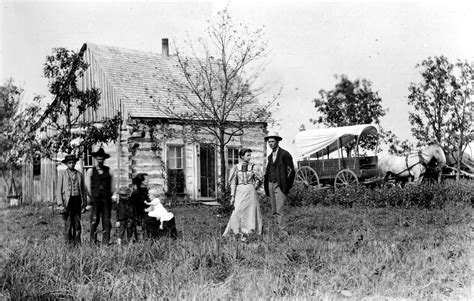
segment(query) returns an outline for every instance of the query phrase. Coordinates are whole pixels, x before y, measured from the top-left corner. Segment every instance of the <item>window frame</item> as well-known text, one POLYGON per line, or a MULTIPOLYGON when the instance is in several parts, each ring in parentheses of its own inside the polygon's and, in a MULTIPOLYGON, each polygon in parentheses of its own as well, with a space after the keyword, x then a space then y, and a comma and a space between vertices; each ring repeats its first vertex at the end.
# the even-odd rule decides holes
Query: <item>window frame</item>
POLYGON ((186 188, 185 157, 185 144, 166 144, 166 174, 168 178, 167 181, 167 193, 173 193, 171 190, 173 183, 177 186, 180 185, 176 182, 178 178, 174 182, 170 177, 171 173, 175 173, 177 177, 181 177, 182 183, 181 182, 183 191, 175 191, 175 193, 179 195, 186 194, 186 188), (176 168, 170 168, 171 166, 170 159, 173 160, 176 168), (178 168, 177 159, 180 159, 182 165, 178 168), (180 158, 178 155, 178 147, 180 150, 180 158), (174 151, 170 150, 174 149, 174 151))
POLYGON ((84 147, 84 151, 82 155, 82 160, 83 170, 86 170, 93 167, 94 165, 94 161, 92 155, 93 150, 92 146, 90 146, 86 147, 88 148, 84 147), (90 160, 90 164, 88 164, 89 162, 90 160))
POLYGON ((226 182, 229 181, 231 170, 240 162, 239 153, 240 147, 229 146, 228 148, 227 146, 226 159, 226 182), (231 150, 232 152, 232 158, 229 157, 231 150), (231 161, 232 159, 234 163, 229 162, 231 161))
POLYGON ((231 169, 236 165, 239 163, 239 148, 237 147, 227 147, 227 157, 226 161, 227 165, 227 169, 231 169), (231 151, 232 151, 232 157, 229 156, 231 151), (230 161, 232 160, 233 162, 230 161))
POLYGON ((166 155, 167 153, 166 164, 167 169, 175 170, 179 170, 179 169, 183 170, 185 169, 184 150, 184 145, 180 144, 167 144, 166 155), (180 148, 181 152, 180 151, 180 156, 181 157, 177 156, 178 152, 177 151, 172 155, 176 155, 173 157, 169 154, 171 154, 170 149, 172 148, 180 148), (170 167, 171 163, 170 164, 170 159, 174 159, 175 160, 176 168, 172 168, 170 167), (177 159, 180 159, 181 167, 177 167, 177 159))

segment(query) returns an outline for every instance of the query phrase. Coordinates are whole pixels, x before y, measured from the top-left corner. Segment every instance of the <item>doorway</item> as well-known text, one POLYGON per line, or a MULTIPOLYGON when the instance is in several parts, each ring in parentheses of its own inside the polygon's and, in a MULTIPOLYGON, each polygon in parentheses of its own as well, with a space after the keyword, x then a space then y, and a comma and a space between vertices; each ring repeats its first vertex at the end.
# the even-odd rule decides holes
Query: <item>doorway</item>
POLYGON ((201 144, 200 147, 200 184, 200 198, 216 198, 216 160, 215 147, 210 144, 201 144))

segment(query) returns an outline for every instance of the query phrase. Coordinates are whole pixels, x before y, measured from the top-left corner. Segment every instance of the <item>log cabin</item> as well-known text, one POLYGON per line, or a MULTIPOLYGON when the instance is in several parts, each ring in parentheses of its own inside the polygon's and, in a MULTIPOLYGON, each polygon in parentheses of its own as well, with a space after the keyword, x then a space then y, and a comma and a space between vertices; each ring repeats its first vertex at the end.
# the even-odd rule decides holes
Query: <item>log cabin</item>
MULTIPOLYGON (((80 89, 98 88, 101 95, 99 108, 94 111, 90 110, 83 113, 83 122, 99 124, 105 118, 112 118, 119 111, 124 119, 119 129, 119 141, 105 145, 97 145, 83 151, 76 168, 85 172, 95 164, 91 153, 101 147, 112 156, 104 163, 114 171, 116 186, 131 185, 131 180, 137 173, 147 173, 149 177, 149 186, 160 189, 164 195, 173 195, 189 200, 203 201, 215 199, 220 171, 220 156, 212 142, 213 137, 204 134, 196 139, 190 139, 183 136, 166 134, 162 129, 182 129, 183 125, 163 115, 156 107, 163 104, 159 100, 171 96, 163 79, 181 76, 176 57, 169 54, 168 39, 162 39, 162 53, 155 53, 89 43, 83 44, 80 53, 89 66, 77 84, 80 89)), ((24 162, 22 178, 23 202, 55 202, 54 195, 57 170, 65 167, 58 163, 62 158, 50 159, 38 157, 24 162)), ((233 166, 238 163, 238 150, 243 147, 251 148, 254 162, 264 166, 266 147, 264 140, 268 124, 262 120, 245 130, 244 134, 232 138, 225 149, 226 177, 233 166)))

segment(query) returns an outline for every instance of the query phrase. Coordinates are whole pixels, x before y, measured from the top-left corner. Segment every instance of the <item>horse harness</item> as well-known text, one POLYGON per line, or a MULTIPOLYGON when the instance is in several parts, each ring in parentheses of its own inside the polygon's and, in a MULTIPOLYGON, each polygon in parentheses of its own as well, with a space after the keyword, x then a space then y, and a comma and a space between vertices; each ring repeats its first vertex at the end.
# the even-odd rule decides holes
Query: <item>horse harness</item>
MULTIPOLYGON (((426 170, 427 166, 427 163, 423 157, 421 149, 420 151, 419 149, 418 154, 419 161, 414 164, 410 166, 409 167, 408 161, 409 155, 406 156, 406 163, 407 169, 403 170, 394 176, 398 176, 402 173, 406 171, 408 171, 409 177, 413 177, 415 176, 410 173, 411 169, 417 165, 420 164, 425 167, 426 170)), ((423 173, 419 175, 421 176, 425 174, 423 173)))

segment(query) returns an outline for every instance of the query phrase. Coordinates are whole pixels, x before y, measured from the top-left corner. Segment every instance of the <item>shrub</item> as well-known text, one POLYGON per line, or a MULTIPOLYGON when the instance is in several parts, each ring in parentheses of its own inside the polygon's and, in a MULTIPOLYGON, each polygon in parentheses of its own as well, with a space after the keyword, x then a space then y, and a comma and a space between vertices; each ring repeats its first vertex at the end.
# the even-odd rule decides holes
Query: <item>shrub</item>
POLYGON ((313 186, 307 186, 303 184, 299 183, 295 183, 288 196, 288 203, 292 206, 298 206, 315 205, 319 203, 325 203, 328 198, 328 195, 331 195, 333 193, 327 189, 323 189, 313 186))
POLYGON ((296 182, 288 197, 290 206, 301 206, 321 204, 324 205, 337 205, 345 207, 351 207, 354 205, 360 205, 372 207, 385 207, 389 206, 405 208, 416 207, 430 209, 442 209, 450 202, 458 202, 466 204, 473 204, 473 185, 468 182, 447 182, 439 184, 407 185, 404 187, 383 185, 372 189, 361 185, 348 187, 336 190, 332 189, 321 189, 317 187, 307 187, 296 182))

